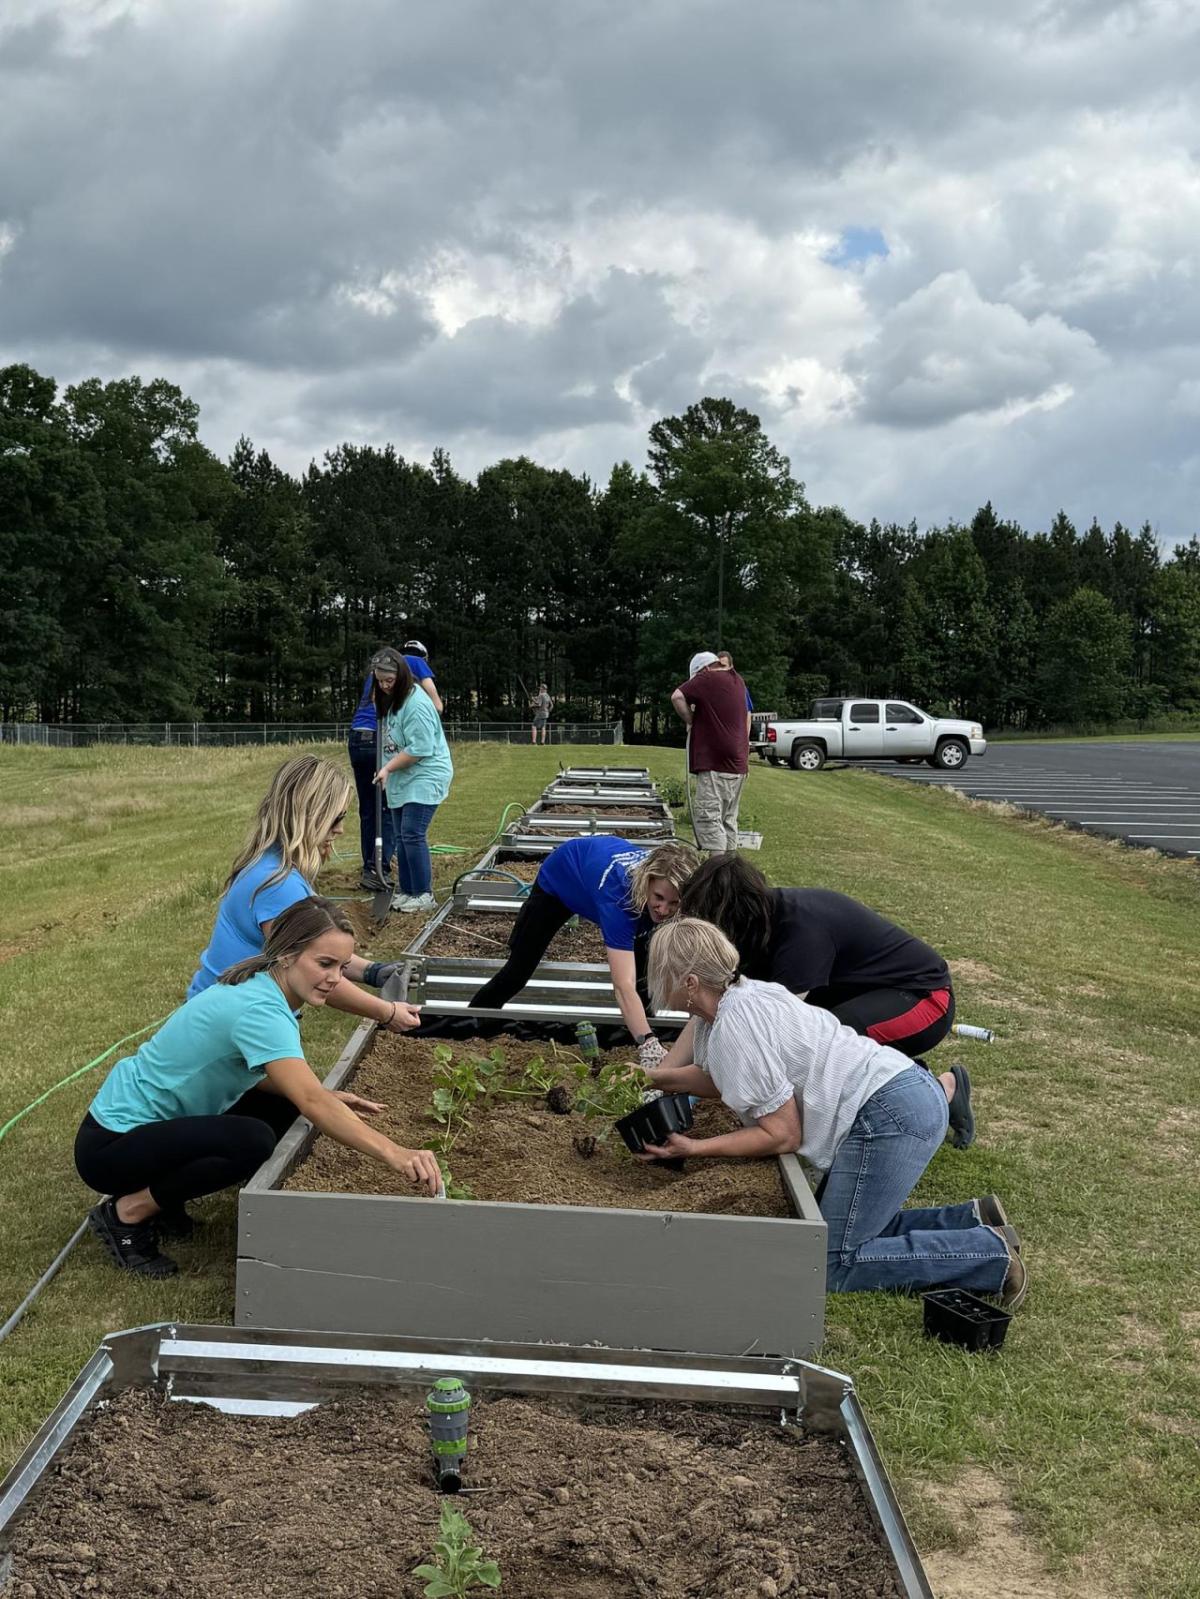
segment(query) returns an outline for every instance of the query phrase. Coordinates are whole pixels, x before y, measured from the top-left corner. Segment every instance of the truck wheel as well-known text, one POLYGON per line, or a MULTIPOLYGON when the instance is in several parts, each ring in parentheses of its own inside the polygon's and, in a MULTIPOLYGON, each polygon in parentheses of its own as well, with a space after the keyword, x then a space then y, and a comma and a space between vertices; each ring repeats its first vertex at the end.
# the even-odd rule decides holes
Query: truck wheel
POLYGON ((825 751, 819 744, 809 741, 798 741, 793 745, 789 759, 792 769, 812 772, 819 771, 825 763, 826 757, 825 751))
POLYGON ((969 757, 969 748, 961 739, 949 738, 942 741, 937 748, 933 763, 940 769, 953 771, 962 768, 969 757))

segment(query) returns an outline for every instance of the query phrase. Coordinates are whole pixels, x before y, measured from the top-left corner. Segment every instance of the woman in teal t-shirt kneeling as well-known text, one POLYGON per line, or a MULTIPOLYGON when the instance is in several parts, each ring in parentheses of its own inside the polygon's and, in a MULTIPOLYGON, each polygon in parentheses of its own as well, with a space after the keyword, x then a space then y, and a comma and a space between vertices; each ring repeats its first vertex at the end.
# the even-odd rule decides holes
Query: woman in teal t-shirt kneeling
POLYGON ((374 779, 385 788, 387 804, 392 813, 400 891, 392 900, 392 909, 415 912, 432 909, 436 903, 432 891, 432 864, 426 835, 434 813, 448 793, 454 770, 441 721, 428 696, 417 688, 403 658, 387 703, 384 745, 385 762, 374 779))
POLYGON ((74 1148, 77 1171, 90 1188, 111 1195, 90 1211, 88 1222, 118 1266, 156 1279, 176 1273, 176 1263, 159 1250, 159 1236, 186 1236, 192 1229, 185 1202, 244 1181, 266 1160, 298 1113, 323 1133, 382 1162, 429 1195, 438 1192, 441 1174, 431 1151, 405 1149, 368 1127, 355 1112, 373 1114, 384 1108, 351 1093, 326 1090, 304 1059, 296 1013, 306 1004, 323 1005, 341 982, 354 950, 352 926, 344 913, 327 900, 311 896, 290 906, 274 920, 263 953, 228 968, 217 982, 181 1006, 139 1050, 113 1067, 81 1123, 74 1148))

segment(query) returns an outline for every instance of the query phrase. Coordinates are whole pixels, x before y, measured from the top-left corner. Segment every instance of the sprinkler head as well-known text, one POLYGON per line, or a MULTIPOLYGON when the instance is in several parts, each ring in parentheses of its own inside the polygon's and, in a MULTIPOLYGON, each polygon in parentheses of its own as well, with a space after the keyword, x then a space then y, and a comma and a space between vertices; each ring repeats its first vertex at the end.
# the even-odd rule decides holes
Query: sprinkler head
POLYGON ((471 1399, 464 1385, 458 1378, 439 1378, 425 1399, 430 1433, 430 1445, 438 1487, 442 1492, 456 1493, 460 1490, 468 1446, 468 1430, 471 1399))

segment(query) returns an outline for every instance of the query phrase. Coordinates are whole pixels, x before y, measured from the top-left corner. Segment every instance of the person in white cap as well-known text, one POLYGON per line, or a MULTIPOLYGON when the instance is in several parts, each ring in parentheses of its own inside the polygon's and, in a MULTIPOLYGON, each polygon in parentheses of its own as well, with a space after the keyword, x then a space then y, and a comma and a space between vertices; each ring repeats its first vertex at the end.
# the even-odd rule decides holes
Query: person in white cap
POLYGON ((746 707, 746 685, 736 670, 723 666, 715 652, 700 651, 691 658, 688 680, 672 693, 672 705, 689 730, 689 770, 697 777, 693 819, 697 846, 711 852, 733 852, 738 848, 738 805, 748 768, 750 717, 746 707))

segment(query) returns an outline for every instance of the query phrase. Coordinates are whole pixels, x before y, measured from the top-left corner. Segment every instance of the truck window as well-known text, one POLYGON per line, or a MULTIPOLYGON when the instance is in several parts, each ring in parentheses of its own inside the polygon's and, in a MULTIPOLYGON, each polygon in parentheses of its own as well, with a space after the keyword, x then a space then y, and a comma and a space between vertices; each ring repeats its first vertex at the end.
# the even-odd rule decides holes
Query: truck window
POLYGON ((886 709, 886 718, 888 722, 896 723, 915 724, 923 722, 923 718, 911 707, 896 703, 888 703, 886 709))
POLYGON ((877 702, 861 702, 850 705, 850 721, 866 723, 878 723, 880 719, 880 708, 877 702))
POLYGON ((839 719, 844 700, 830 698, 816 699, 812 704, 811 713, 811 718, 816 720, 827 719, 839 719))

